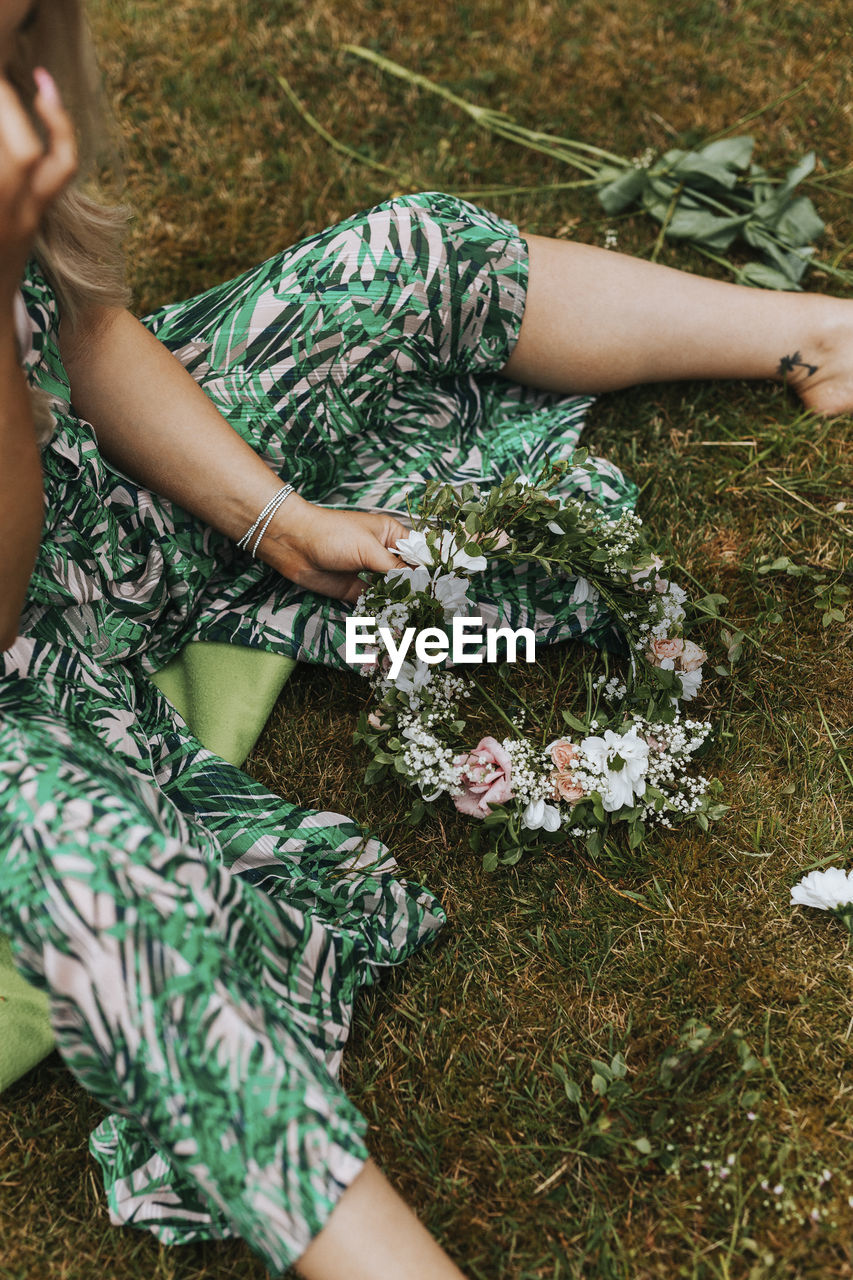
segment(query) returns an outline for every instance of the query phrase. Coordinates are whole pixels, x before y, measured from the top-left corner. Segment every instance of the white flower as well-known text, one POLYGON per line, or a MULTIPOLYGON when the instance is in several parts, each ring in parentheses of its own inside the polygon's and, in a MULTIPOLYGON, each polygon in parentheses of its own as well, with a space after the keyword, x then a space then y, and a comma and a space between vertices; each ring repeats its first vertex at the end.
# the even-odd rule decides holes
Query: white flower
POLYGON ((691 700, 695 697, 702 682, 702 668, 692 671, 679 673, 679 677, 682 687, 682 700, 691 700))
POLYGON ((426 590, 430 581, 430 575, 428 569, 422 565, 415 568, 409 568, 395 567, 385 573, 385 581, 390 584, 403 580, 407 581, 412 594, 426 590))
POLYGON ((603 736, 595 736, 584 739, 580 745, 582 765, 588 767, 599 776, 597 788, 602 796, 602 804, 605 811, 613 812, 623 807, 632 805, 634 798, 643 796, 646 788, 645 777, 648 764, 649 744, 632 728, 621 734, 606 730, 603 736))
POLYGON ((395 545, 395 549, 402 559, 411 564, 428 567, 433 564, 433 554, 428 545, 425 534, 420 531, 414 530, 406 537, 398 540, 395 545))
POLYGON ((401 691, 407 693, 413 693, 422 688, 431 678, 431 668, 428 664, 417 661, 404 661, 401 665, 393 684, 401 691))
POLYGON ((549 832, 556 832, 561 825, 559 811, 556 806, 547 804, 544 799, 529 802, 522 814, 521 827, 534 830, 543 829, 549 832))
POLYGON ((471 556, 459 546, 455 534, 447 529, 442 534, 440 543, 439 554, 441 560, 450 562, 450 567, 455 570, 461 568, 472 572, 485 570, 487 563, 485 556, 471 556))
POLYGON ((470 600, 467 594, 469 579, 451 574, 445 574, 436 578, 434 585, 435 598, 443 605, 446 616, 467 615, 470 609, 470 600))
MULTIPOLYGON (((442 533, 437 553, 438 559, 449 563, 451 569, 466 569, 470 571, 481 571, 486 568, 487 562, 485 556, 472 556, 459 546, 456 535, 451 530, 446 530, 442 533)), ((425 567, 433 566, 436 558, 427 541, 425 533, 413 530, 407 537, 398 540, 395 545, 396 552, 408 563, 425 567)))
POLYGON ((577 578, 570 598, 569 603, 573 605, 579 605, 591 601, 596 604, 598 598, 598 591, 586 578, 581 577, 577 578))
POLYGON ((837 867, 811 872, 791 889, 791 903, 802 905, 824 910, 830 910, 853 903, 853 871, 847 872, 837 867))

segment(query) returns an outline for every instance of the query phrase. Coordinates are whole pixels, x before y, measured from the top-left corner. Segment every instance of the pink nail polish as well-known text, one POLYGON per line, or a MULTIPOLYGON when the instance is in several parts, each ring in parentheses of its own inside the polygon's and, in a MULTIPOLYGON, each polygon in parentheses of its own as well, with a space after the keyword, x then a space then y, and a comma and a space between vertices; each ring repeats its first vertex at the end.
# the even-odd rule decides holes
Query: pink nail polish
POLYGON ((33 70, 33 77, 39 93, 46 105, 57 105, 60 101, 60 96, 54 79, 46 69, 39 67, 33 70))

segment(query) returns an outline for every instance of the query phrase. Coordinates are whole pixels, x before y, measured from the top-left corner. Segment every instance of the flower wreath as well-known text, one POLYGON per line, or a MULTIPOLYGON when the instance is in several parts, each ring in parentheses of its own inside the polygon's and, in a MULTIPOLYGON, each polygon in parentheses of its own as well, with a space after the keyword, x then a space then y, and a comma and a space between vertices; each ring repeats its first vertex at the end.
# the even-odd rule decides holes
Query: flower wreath
POLYGON ((483 860, 487 869, 517 862, 526 849, 560 838, 582 839, 591 855, 600 853, 614 828, 626 833, 630 849, 638 848, 651 825, 671 826, 674 818, 695 817, 704 828, 725 809, 710 800, 718 785, 689 772, 691 759, 706 743, 712 726, 683 717, 678 704, 697 695, 706 653, 683 635, 685 592, 660 573, 664 563, 647 548, 640 519, 630 511, 611 519, 592 500, 560 499, 551 493, 569 466, 574 478, 592 467, 582 449, 569 461, 547 464, 533 482, 514 474, 488 491, 430 482, 409 535, 395 545, 408 566, 369 576, 357 610, 364 647, 355 658, 373 685, 374 708, 361 714, 355 736, 372 751, 366 783, 395 772, 418 793, 408 816, 414 823, 441 798, 449 796, 458 811, 481 821, 471 835, 474 848, 486 845, 483 860), (489 559, 537 565, 548 574, 574 579, 571 602, 585 605, 588 618, 603 609, 628 660, 624 675, 588 680, 586 714, 560 711, 565 733, 549 741, 540 729, 538 743, 471 678, 459 673, 459 663, 483 660, 472 654, 472 635, 452 665, 459 618, 474 626, 470 575, 484 570, 489 559), (461 704, 477 690, 512 732, 501 740, 486 735, 474 746, 465 742, 461 704), (420 632, 419 657, 411 657, 411 637, 420 632))

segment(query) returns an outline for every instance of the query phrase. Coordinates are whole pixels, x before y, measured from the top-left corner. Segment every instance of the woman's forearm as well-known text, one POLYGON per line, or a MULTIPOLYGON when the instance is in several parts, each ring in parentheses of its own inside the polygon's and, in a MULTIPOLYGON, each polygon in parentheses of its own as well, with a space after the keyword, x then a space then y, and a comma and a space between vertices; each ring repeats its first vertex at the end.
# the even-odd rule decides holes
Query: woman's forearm
POLYGON ((61 332, 62 357, 70 380, 73 409, 93 424, 104 457, 134 480, 173 501, 236 540, 243 535, 282 482, 231 427, 177 359, 127 311, 104 310, 71 333, 61 332))
MULTIPOLYGON (((241 539, 288 476, 278 477, 233 429, 175 357, 127 311, 104 310, 60 337, 62 356, 69 378, 74 409, 93 424, 102 454, 130 478, 173 501, 235 540, 241 539)), ((407 530, 390 516, 373 513, 332 511, 313 505, 294 492, 275 513, 256 554, 284 576, 305 587, 353 603, 364 585, 357 576, 361 570, 387 571, 399 562, 389 549, 407 530)))
POLYGON ((11 313, 9 323, 0 327, 0 650, 9 648, 17 638, 19 620, 38 549, 43 521, 44 502, 41 467, 35 435, 30 397, 18 359, 11 313))

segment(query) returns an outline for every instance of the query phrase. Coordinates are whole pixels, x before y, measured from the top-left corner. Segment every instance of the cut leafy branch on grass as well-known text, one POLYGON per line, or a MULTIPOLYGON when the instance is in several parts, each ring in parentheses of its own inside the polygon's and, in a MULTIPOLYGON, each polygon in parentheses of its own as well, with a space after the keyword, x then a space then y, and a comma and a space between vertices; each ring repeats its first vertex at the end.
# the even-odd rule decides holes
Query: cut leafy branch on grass
POLYGON ((369 62, 381 70, 440 97, 466 113, 476 124, 497 136, 571 166, 587 175, 584 185, 593 186, 605 211, 613 216, 638 207, 660 223, 660 232, 651 256, 656 258, 664 238, 687 242, 728 270, 738 283, 777 290, 799 290, 805 272, 811 265, 846 283, 853 283, 853 273, 817 257, 813 241, 821 236, 825 227, 810 198, 796 192, 799 184, 815 170, 815 154, 809 151, 779 179, 752 161, 754 138, 748 135, 717 138, 696 149, 670 149, 657 158, 651 150, 633 161, 588 143, 525 128, 503 112, 473 104, 432 81, 368 49, 346 44, 343 50, 369 62), (738 241, 759 254, 758 259, 739 266, 722 256, 738 241))

